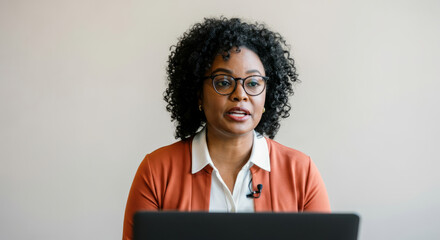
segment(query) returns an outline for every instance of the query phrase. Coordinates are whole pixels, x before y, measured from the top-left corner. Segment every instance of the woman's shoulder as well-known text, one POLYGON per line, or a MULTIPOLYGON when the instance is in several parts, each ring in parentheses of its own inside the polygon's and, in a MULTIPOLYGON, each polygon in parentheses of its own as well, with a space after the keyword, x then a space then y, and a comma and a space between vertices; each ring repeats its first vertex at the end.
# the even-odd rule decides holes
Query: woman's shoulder
POLYGON ((182 167, 188 163, 190 164, 191 158, 191 140, 183 140, 171 144, 166 146, 161 147, 146 155, 144 159, 142 164, 147 164, 151 167, 155 168, 156 167, 171 167, 171 166, 175 167, 179 166, 182 167))
POLYGON ((182 141, 178 141, 166 146, 161 147, 155 150, 148 154, 148 155, 153 156, 166 156, 170 155, 170 156, 187 151, 190 151, 191 149, 191 141, 189 140, 180 140, 182 141))
POLYGON ((311 160, 309 156, 301 151, 284 145, 274 140, 266 138, 268 146, 269 152, 272 166, 273 164, 290 165, 294 165, 298 167, 309 167, 311 160))
POLYGON ((286 155, 294 156, 300 158, 308 158, 310 157, 306 154, 298 150, 284 145, 272 139, 266 138, 266 139, 268 146, 270 152, 286 155))

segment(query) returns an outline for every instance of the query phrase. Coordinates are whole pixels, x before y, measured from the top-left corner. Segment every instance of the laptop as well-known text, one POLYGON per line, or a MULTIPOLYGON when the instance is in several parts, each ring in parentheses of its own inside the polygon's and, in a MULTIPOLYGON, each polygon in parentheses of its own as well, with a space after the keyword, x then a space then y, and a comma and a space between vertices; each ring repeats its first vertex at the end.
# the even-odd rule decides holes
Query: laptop
POLYGON ((152 212, 145 211, 134 214, 134 240, 169 240, 173 239, 186 240, 248 240, 282 240, 286 239, 313 240, 356 240, 358 234, 359 216, 355 214, 339 214, 333 213, 329 214, 313 213, 219 213, 197 212, 171 212, 167 211, 157 212, 152 212))

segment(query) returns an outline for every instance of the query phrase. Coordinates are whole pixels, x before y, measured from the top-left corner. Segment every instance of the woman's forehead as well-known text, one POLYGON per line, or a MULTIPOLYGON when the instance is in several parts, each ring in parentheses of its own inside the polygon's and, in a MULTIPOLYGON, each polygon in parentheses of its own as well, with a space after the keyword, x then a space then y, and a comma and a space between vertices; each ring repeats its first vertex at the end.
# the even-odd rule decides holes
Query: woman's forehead
POLYGON ((263 75, 265 74, 263 65, 259 57, 256 53, 249 49, 245 47, 240 47, 238 52, 235 47, 229 51, 229 58, 224 58, 222 54, 216 55, 209 71, 211 74, 216 72, 220 72, 228 74, 244 74, 257 73, 263 75))

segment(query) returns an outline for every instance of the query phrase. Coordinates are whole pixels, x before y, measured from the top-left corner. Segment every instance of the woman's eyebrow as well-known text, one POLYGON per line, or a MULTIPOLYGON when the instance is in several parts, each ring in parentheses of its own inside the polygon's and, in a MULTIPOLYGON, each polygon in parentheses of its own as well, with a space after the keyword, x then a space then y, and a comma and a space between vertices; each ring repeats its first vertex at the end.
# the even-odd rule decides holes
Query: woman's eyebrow
POLYGON ((218 68, 212 72, 211 75, 212 75, 218 72, 224 72, 230 74, 234 73, 230 70, 222 68, 218 68))
POLYGON ((256 70, 257 69, 254 69, 246 71, 246 74, 257 73, 261 75, 260 71, 256 70))
MULTIPOLYGON (((229 74, 233 74, 234 73, 230 70, 223 68, 218 68, 214 70, 211 74, 212 75, 218 72, 224 72, 229 74)), ((261 75, 261 72, 255 69, 251 69, 251 70, 246 71, 246 74, 257 73, 261 75)))

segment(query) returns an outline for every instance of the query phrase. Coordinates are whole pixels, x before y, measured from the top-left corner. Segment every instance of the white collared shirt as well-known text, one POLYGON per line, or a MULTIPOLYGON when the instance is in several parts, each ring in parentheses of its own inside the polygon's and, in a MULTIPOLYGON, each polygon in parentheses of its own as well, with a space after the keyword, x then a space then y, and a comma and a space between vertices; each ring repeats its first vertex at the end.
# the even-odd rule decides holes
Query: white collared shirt
MULTIPOLYGON (((206 132, 205 129, 196 134, 192 142, 192 174, 196 173, 204 168, 208 163, 213 169, 212 176, 209 211, 212 212, 254 212, 254 203, 253 198, 247 198, 246 195, 250 193, 249 184, 251 180, 251 176, 250 169, 254 164, 263 169, 270 172, 270 164, 269 153, 267 143, 264 137, 260 136, 254 131, 253 145, 250 157, 247 163, 242 168, 238 174, 232 193, 224 182, 217 168, 215 167, 209 154, 206 139, 206 132)), ((252 189, 254 192, 256 189, 252 189)))

